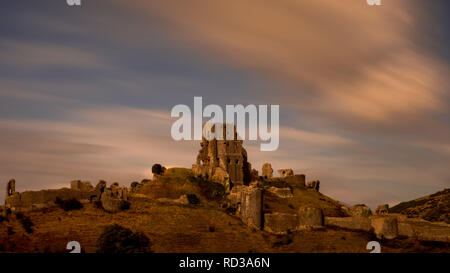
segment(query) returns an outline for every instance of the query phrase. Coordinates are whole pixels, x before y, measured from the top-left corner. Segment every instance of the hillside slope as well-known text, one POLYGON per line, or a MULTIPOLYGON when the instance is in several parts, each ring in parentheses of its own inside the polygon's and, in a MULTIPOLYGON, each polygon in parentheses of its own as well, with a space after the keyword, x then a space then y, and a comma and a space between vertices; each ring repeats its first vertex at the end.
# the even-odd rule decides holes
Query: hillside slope
POLYGON ((412 218, 421 218, 428 221, 437 222, 445 222, 450 224, 450 189, 445 189, 445 190, 437 192, 433 194, 409 201, 401 203, 389 209, 389 213, 399 213, 404 214, 412 218))
MULTIPOLYGON (((44 252, 57 253, 69 252, 66 248, 68 241, 78 241, 83 251, 89 253, 98 252, 97 240, 107 225, 117 224, 130 229, 135 232, 142 232, 150 239, 152 251, 161 253, 174 252, 180 253, 211 252, 245 253, 250 252, 269 252, 273 253, 300 252, 312 253, 319 252, 368 252, 365 245, 374 238, 368 233, 336 229, 327 229, 295 232, 287 235, 273 235, 266 232, 252 229, 243 224, 238 218, 231 216, 221 209, 202 206, 189 206, 166 205, 144 198, 132 198, 130 209, 114 214, 108 213, 90 204, 85 205, 82 209, 67 212, 60 208, 55 208, 24 213, 32 224, 32 232, 26 232, 23 225, 14 213, 10 215, 0 223, 0 252, 33 253, 40 253, 44 252)), ((406 240, 393 240, 389 242, 383 243, 383 252, 446 252, 446 246, 424 245, 413 239, 406 240)))
MULTIPOLYGON (((66 244, 71 241, 78 241, 83 251, 90 253, 99 251, 98 241, 107 226, 117 224, 134 232, 144 234, 151 242, 149 248, 154 252, 175 252, 182 253, 205 252, 227 252, 231 253, 262 252, 368 252, 366 248, 367 242, 374 240, 373 233, 353 231, 336 228, 327 228, 297 231, 282 235, 276 235, 249 227, 225 207, 227 194, 221 184, 206 181, 201 178, 193 176, 189 169, 174 168, 167 170, 164 175, 152 180, 145 180, 134 184, 128 209, 115 213, 109 213, 94 203, 86 203, 80 208, 68 211, 57 206, 26 212, 4 212, 0 218, 0 252, 35 253, 49 252, 56 253, 67 253, 66 244), (197 202, 180 204, 166 201, 175 200, 184 195, 196 196, 197 202)), ((326 216, 342 216, 341 204, 334 200, 316 191, 294 189, 293 198, 277 200, 270 192, 266 193, 264 210, 267 212, 276 211, 293 214, 301 205, 312 205, 321 207, 326 216)), ((397 239, 383 242, 383 252, 447 252, 448 245, 428 245, 413 239, 397 239)))

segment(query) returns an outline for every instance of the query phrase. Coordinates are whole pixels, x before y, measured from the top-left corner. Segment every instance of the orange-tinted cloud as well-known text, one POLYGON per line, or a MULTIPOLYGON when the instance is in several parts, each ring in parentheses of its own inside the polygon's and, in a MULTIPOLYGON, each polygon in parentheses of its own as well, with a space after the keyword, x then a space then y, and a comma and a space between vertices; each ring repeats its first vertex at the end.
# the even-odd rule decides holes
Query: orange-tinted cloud
POLYGON ((289 90, 295 90, 281 99, 285 104, 354 119, 379 122, 390 120, 398 114, 409 115, 442 110, 445 106, 441 103, 439 90, 447 81, 443 77, 448 68, 430 55, 415 47, 412 41, 415 23, 412 8, 407 1, 388 1, 381 7, 368 6, 363 0, 339 1, 332 0, 298 1, 283 0, 275 2, 266 0, 250 1, 170 1, 130 1, 126 3, 128 7, 148 14, 161 20, 160 28, 185 43, 187 47, 203 51, 211 56, 255 71, 290 86, 289 90), (313 100, 295 99, 297 92, 313 92, 313 100))

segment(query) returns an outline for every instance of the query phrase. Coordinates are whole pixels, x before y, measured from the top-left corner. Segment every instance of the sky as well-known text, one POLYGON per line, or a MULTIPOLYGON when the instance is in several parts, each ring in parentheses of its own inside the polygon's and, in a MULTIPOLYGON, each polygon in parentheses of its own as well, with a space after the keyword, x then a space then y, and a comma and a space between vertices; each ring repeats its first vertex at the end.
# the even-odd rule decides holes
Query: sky
POLYGON ((450 33, 447 13, 450 3, 444 0, 382 0, 382 6, 368 6, 365 0, 319 0, 309 1, 277 0, 204 1, 82 0, 81 7, 69 7, 64 0, 48 0, 34 1, 17 0, 1 2, 0 15, 0 199, 3 203, 6 181, 15 177, 17 191, 66 187, 75 179, 91 181, 94 185, 101 179, 126 185, 150 176, 153 163, 190 168, 200 147, 198 141, 174 141, 169 134, 174 120, 169 114, 173 106, 183 104, 193 107, 194 96, 201 96, 204 104, 280 105, 280 144, 277 151, 261 153, 258 142, 244 141, 251 166, 261 171, 262 164, 269 161, 274 169, 289 168, 306 175, 306 180, 321 180, 321 192, 346 204, 366 204, 372 207, 386 203, 393 205, 450 187, 450 130, 449 49, 450 33))

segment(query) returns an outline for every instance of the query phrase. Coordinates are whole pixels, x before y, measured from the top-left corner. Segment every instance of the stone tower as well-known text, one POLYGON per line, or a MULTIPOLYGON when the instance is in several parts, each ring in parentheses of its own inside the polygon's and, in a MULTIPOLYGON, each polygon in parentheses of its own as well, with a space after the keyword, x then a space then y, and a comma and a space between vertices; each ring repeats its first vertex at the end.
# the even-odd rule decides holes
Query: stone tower
MULTIPOLYGON (((250 171, 251 167, 247 160, 247 151, 242 147, 243 142, 242 140, 238 140, 236 130, 233 139, 229 140, 225 138, 226 132, 226 126, 224 123, 223 128, 223 140, 219 140, 215 138, 208 140, 203 137, 200 150, 197 157, 196 164, 193 165, 192 169, 195 175, 207 176, 214 181, 222 183, 230 189, 234 185, 247 185, 251 179, 250 171)), ((212 129, 214 133, 215 124, 212 129)))

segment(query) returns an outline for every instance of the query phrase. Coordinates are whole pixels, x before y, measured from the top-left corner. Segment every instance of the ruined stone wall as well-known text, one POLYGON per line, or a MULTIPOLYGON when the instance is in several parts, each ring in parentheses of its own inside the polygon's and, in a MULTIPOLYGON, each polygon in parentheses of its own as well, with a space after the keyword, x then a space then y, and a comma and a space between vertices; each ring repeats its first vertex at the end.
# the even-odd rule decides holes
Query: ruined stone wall
POLYGON ((10 196, 14 194, 16 192, 15 189, 15 181, 16 180, 12 179, 11 180, 10 179, 6 185, 6 194, 5 198, 10 196))
POLYGON ((403 215, 390 214, 388 215, 380 215, 364 217, 365 216, 339 217, 325 217, 325 225, 337 227, 352 230, 370 232, 375 234, 380 239, 393 239, 399 236, 409 237, 424 241, 433 241, 450 243, 450 225, 443 223, 433 223, 418 219, 410 219, 403 215))
POLYGON ((293 176, 294 174, 293 170, 291 169, 280 169, 277 171, 280 177, 282 178, 290 176, 293 176))
POLYGON ((316 181, 311 181, 306 184, 306 188, 314 190, 318 192, 320 188, 320 181, 318 180, 314 180, 316 181))
POLYGON ((80 191, 64 188, 62 189, 47 190, 35 191, 26 191, 21 193, 17 192, 10 196, 6 197, 5 202, 5 206, 9 208, 18 209, 37 209, 46 207, 54 205, 57 198, 64 199, 62 200, 68 199, 75 198, 79 200, 90 200, 91 192, 80 191))
POLYGON ((242 221, 249 226, 258 229, 262 229, 263 225, 263 191, 256 187, 251 187, 243 186, 242 189, 241 199, 240 216, 242 221))
POLYGON ((83 181, 83 182, 79 180, 74 180, 73 182, 72 180, 70 185, 72 190, 90 191, 92 191, 94 188, 89 181, 83 181))
POLYGON ((305 180, 306 182, 305 175, 303 174, 296 174, 294 175, 285 177, 283 180, 292 186, 298 188, 305 188, 306 186, 305 180))
POLYGON ((103 209, 107 211, 112 213, 120 211, 126 209, 130 206, 130 203, 126 200, 128 200, 128 188, 123 186, 121 187, 115 184, 114 184, 109 188, 104 188, 104 190, 102 194, 101 195, 101 201, 103 209))
POLYGON ((263 163, 262 170, 262 174, 263 178, 267 179, 271 179, 273 175, 273 171, 272 167, 270 163, 265 163, 264 165, 263 163))
POLYGON ((287 234, 295 231, 314 228, 322 228, 324 223, 324 219, 323 212, 321 208, 308 206, 303 206, 298 209, 297 213, 289 213, 273 212, 264 214, 264 230, 271 233, 276 234, 287 234))
POLYGON ((11 179, 8 186, 9 191, 6 192, 5 203, 6 207, 16 210, 28 210, 39 209, 47 207, 54 206, 57 199, 65 200, 72 199, 76 199, 82 202, 100 201, 100 200, 108 205, 118 203, 114 200, 128 200, 128 187, 121 187, 116 183, 112 184, 108 189, 105 181, 100 181, 95 188, 87 181, 74 180, 70 184, 71 188, 54 189, 35 191, 25 191, 20 193, 12 190, 11 179))

